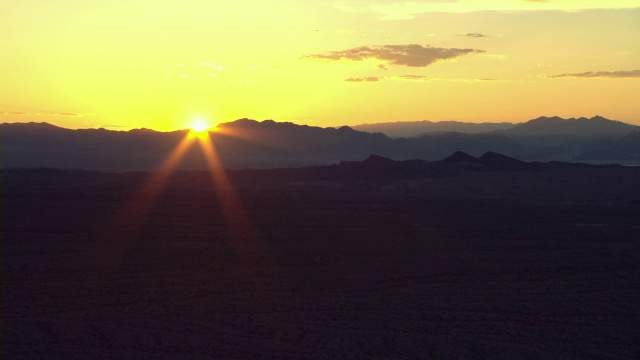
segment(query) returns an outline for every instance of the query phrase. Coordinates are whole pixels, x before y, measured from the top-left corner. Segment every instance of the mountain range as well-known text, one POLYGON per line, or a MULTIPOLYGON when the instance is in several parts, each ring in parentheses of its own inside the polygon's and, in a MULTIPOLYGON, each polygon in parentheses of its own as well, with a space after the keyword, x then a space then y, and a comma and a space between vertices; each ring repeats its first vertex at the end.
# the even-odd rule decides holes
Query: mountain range
POLYGON ((589 118, 573 118, 565 119, 555 116, 553 117, 541 117, 522 123, 501 122, 497 123, 468 123, 456 121, 446 121, 434 122, 426 120, 422 121, 400 122, 390 122, 358 125, 351 127, 355 130, 373 133, 379 132, 393 138, 406 137, 416 137, 428 134, 439 134, 449 132, 458 132, 472 134, 493 132, 524 136, 595 136, 599 137, 614 136, 623 136, 640 127, 618 121, 610 120, 600 116, 589 118))
MULTIPOLYGON (((231 168, 272 168, 335 164, 341 161, 355 161, 365 159, 374 154, 395 160, 419 159, 432 161, 444 159, 459 150, 476 157, 491 151, 526 161, 555 161, 640 164, 640 127, 600 117, 572 119, 541 117, 509 128, 480 133, 446 132, 429 133, 409 138, 392 138, 384 134, 359 131, 349 127, 323 128, 269 120, 261 121, 242 119, 218 125, 218 130, 208 133, 224 166, 231 168)), ((162 132, 146 129, 137 129, 125 132, 100 129, 69 130, 44 123, 0 123, 2 169, 36 167, 79 168, 102 170, 149 170, 158 168, 189 131, 162 132)), ((205 168, 204 156, 197 146, 193 146, 184 153, 179 167, 183 169, 205 168)))
POLYGON ((373 133, 382 133, 392 138, 409 137, 413 137, 433 133, 458 132, 471 134, 489 132, 497 130, 505 130, 517 126, 517 124, 508 122, 492 123, 487 122, 481 123, 468 123, 456 121, 446 121, 434 122, 427 120, 422 121, 390 122, 357 125, 352 127, 355 130, 373 133))

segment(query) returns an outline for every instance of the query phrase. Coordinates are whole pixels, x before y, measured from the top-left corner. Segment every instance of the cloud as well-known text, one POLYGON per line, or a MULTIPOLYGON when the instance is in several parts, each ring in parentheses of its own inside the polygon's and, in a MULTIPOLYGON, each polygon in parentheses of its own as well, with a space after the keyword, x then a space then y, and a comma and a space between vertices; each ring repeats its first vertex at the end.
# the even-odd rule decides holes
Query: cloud
POLYGON ((350 82, 377 82, 381 80, 377 77, 365 77, 363 78, 349 78, 345 79, 345 81, 350 82))
POLYGON ((443 60, 454 59, 464 55, 476 53, 484 53, 484 50, 472 49, 442 48, 427 46, 423 46, 416 44, 411 44, 407 45, 364 46, 340 51, 334 51, 323 54, 317 54, 305 56, 304 58, 322 59, 330 61, 338 61, 344 59, 355 61, 361 61, 369 59, 376 59, 391 65, 395 65, 413 67, 426 67, 438 61, 443 60))
POLYGON ((458 36, 474 37, 475 38, 489 37, 489 35, 487 35, 479 33, 467 33, 465 34, 459 34, 458 36))
POLYGON ((424 80, 428 79, 428 77, 423 75, 400 75, 402 76, 398 76, 397 78, 405 80, 424 80))
POLYGON ((441 78, 422 75, 403 75, 399 76, 394 76, 390 78, 398 81, 423 82, 458 82, 471 83, 494 82, 502 82, 506 81, 495 78, 441 78))
POLYGON ((624 71, 602 71, 592 72, 594 71, 579 73, 568 73, 556 75, 549 76, 547 77, 554 78, 570 77, 575 78, 640 78, 640 70, 628 70, 624 71))
POLYGON ((57 116, 80 117, 91 116, 98 115, 95 113, 82 113, 60 112, 41 112, 33 113, 17 111, 0 111, 0 115, 6 115, 29 116, 57 116))

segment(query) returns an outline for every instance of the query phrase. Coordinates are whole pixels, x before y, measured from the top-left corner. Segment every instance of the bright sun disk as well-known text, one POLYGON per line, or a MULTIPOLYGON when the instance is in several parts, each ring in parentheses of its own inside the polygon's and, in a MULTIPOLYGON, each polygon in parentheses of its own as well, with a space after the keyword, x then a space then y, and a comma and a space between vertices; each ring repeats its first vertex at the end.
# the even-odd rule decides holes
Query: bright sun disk
POLYGON ((196 119, 191 125, 192 132, 193 131, 197 133, 201 133, 206 131, 210 128, 209 126, 204 120, 200 119, 196 119))

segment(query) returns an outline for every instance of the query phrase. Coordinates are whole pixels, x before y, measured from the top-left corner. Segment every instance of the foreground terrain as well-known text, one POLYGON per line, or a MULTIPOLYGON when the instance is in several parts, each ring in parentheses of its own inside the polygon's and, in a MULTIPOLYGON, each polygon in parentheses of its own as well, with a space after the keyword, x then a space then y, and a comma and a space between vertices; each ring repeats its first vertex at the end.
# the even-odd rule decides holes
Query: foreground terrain
POLYGON ((2 359, 76 358, 133 359, 269 358, 292 359, 378 358, 525 359, 636 359, 640 354, 640 188, 640 168, 578 166, 566 164, 486 166, 458 160, 437 165, 392 162, 373 157, 366 161, 307 169, 239 170, 212 177, 205 171, 182 171, 171 174, 135 172, 111 173, 51 169, 2 171, 2 359))

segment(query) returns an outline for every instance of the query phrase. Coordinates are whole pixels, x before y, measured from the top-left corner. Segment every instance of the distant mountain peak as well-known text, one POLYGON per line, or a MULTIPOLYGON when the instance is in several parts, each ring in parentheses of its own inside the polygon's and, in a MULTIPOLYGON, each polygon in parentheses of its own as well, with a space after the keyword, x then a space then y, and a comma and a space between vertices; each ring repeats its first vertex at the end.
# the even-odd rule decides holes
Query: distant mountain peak
POLYGON ((417 137, 429 134, 440 134, 450 132, 454 132, 470 134, 487 133, 499 130, 503 130, 517 126, 513 123, 490 123, 486 122, 478 123, 469 123, 457 121, 440 121, 436 122, 426 120, 422 121, 390 122, 357 125, 352 127, 354 130, 372 133, 382 133, 390 137, 403 137, 408 138, 417 137))
POLYGON ((615 122, 620 123, 620 121, 612 120, 599 115, 596 115, 590 118, 585 117, 573 118, 564 118, 557 116, 541 116, 537 118, 527 121, 524 123, 547 122, 576 122, 576 121, 580 122, 597 120, 598 121, 604 121, 615 122))
POLYGON ((517 162, 522 163, 523 161, 498 153, 491 151, 489 151, 484 154, 478 158, 479 160, 484 161, 494 162, 498 161, 503 162, 507 161, 510 162, 517 162))
POLYGON ((152 129, 146 128, 135 128, 137 129, 132 129, 127 132, 132 133, 146 133, 148 134, 153 133, 157 133, 158 131, 152 129))
POLYGON ((389 158, 378 155, 372 154, 366 159, 362 162, 369 164, 384 164, 391 163, 395 162, 395 161, 389 158))
POLYGON ((342 126, 338 128, 338 131, 347 132, 354 132, 357 131, 352 128, 348 126, 342 126))
POLYGON ((218 127, 223 128, 227 127, 228 128, 249 127, 257 125, 259 123, 258 121, 246 118, 242 118, 234 121, 219 124, 218 127))
POLYGON ((33 128, 50 129, 64 129, 60 127, 46 122, 16 122, 14 123, 2 123, 2 125, 18 127, 29 127, 33 128))
POLYGON ((538 122, 547 121, 561 121, 566 120, 562 118, 557 116, 547 117, 549 116, 539 116, 541 117, 527 121, 526 123, 538 122))
POLYGON ((599 115, 589 118, 582 117, 565 119, 557 116, 549 117, 543 116, 520 124, 510 129, 503 130, 502 132, 509 135, 530 136, 604 136, 623 136, 640 127, 614 120, 608 119, 599 115))
POLYGON ((466 162, 477 162, 478 159, 464 152, 460 151, 457 151, 453 153, 453 154, 446 158, 441 161, 446 162, 455 163, 466 162))

